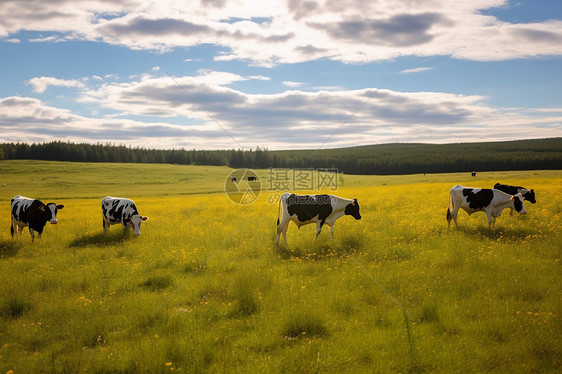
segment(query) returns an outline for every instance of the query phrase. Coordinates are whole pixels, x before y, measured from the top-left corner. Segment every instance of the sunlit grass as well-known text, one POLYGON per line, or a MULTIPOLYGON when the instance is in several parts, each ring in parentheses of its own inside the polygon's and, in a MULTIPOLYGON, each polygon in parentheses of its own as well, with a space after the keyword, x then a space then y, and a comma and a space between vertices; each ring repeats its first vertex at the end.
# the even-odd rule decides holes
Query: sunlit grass
MULTIPOLYGON (((142 215, 150 216, 137 238, 114 225, 107 236, 103 233, 99 198, 112 193, 77 184, 80 198, 63 186, 40 187, 40 192, 51 191, 48 196, 60 197, 66 208, 59 212, 59 225, 47 225, 43 237, 32 244, 27 228, 20 243, 9 238, 9 200, 16 191, 2 192, 7 212, 0 220, 0 294, 0 372, 35 372, 39 371, 98 372, 284 372, 554 372, 560 369, 560 253, 562 209, 562 176, 558 172, 480 173, 476 180, 464 175, 377 177, 345 177, 346 185, 333 192, 340 196, 359 198, 363 220, 342 217, 336 224, 333 241, 326 227, 314 244, 314 226, 288 227, 288 245, 274 246, 277 205, 267 204, 267 193, 251 206, 235 206, 222 194, 160 196, 165 187, 143 191, 124 184, 127 179, 134 183, 137 174, 133 170, 116 185, 124 193, 128 187, 142 215), (459 229, 447 227, 445 216, 449 188, 456 183, 478 187, 490 186, 498 180, 536 188, 538 204, 527 206, 528 216, 502 214, 493 230, 488 230, 485 215, 459 213, 459 229)), ((84 176, 72 169, 72 174, 61 179, 89 181, 99 169, 83 167, 84 176)), ((157 177, 159 165, 152 165, 155 170, 142 170, 157 177)), ((36 197, 32 185, 23 194, 36 197)))

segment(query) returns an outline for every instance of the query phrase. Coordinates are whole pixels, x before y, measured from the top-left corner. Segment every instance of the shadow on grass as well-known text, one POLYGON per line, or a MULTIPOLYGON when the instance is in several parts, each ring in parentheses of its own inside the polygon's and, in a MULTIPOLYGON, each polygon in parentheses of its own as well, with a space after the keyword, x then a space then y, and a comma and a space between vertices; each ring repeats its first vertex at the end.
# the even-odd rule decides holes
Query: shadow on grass
POLYGON ((476 236, 493 240, 502 239, 506 241, 518 241, 526 238, 534 234, 536 234, 536 230, 533 230, 533 228, 528 226, 523 226, 515 228, 496 226, 496 228, 489 228, 484 226, 474 227, 462 227, 462 226, 457 229, 463 233, 472 236, 472 237, 476 236))
POLYGON ((69 245, 69 247, 84 247, 89 245, 104 246, 113 245, 117 243, 123 242, 132 237, 130 230, 117 230, 107 234, 103 231, 95 234, 87 234, 73 240, 69 245))
POLYGON ((298 259, 308 261, 316 261, 325 260, 331 258, 338 258, 343 259, 361 251, 362 245, 361 240, 351 236, 347 236, 339 240, 328 240, 320 242, 312 242, 308 245, 304 246, 297 246, 293 247, 282 244, 273 247, 279 257, 285 260, 292 259, 298 259))
POLYGON ((0 258, 16 256, 19 251, 22 247, 23 246, 20 240, 3 240, 1 241, 0 242, 0 258))
POLYGON ((18 318, 22 316, 28 311, 33 309, 33 304, 29 302, 29 300, 22 295, 13 294, 9 296, 3 300, 0 304, 0 316, 5 319, 14 319, 18 318))

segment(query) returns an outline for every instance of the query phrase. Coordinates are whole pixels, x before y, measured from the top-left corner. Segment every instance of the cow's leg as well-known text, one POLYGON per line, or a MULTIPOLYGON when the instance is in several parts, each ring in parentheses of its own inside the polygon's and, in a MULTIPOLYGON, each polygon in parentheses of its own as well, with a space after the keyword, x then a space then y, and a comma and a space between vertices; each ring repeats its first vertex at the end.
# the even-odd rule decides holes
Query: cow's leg
POLYGON ((286 235, 288 225, 289 221, 283 217, 280 223, 277 227, 277 235, 275 243, 277 245, 279 244, 280 238, 281 233, 283 233, 285 244, 287 244, 286 235))
POLYGON ((15 221, 13 217, 11 219, 11 227, 10 231, 13 239, 14 235, 14 231, 17 239, 19 239, 19 227, 15 221))
POLYGON ((287 245, 287 241, 286 237, 288 229, 289 223, 288 221, 283 230, 284 231, 282 231, 285 244, 286 245, 287 245))
MULTIPOLYGON (((453 201, 453 197, 450 193, 449 200, 449 204, 447 208, 447 212, 446 216, 448 224, 449 229, 450 227, 452 217, 453 219, 452 215, 455 207, 453 201)), ((456 220, 455 223, 456 225, 456 220)))
POLYGON ((20 233, 24 230, 20 228, 19 225, 15 224, 14 223, 14 227, 13 225, 16 234, 16 238, 19 240, 21 240, 21 238, 20 233))
POLYGON ((449 223, 449 228, 450 226, 450 220, 452 219, 456 227, 458 228, 457 218, 459 209, 458 207, 454 207, 451 213, 450 218, 448 221, 449 223))
POLYGON ((30 226, 29 229, 31 236, 31 240, 33 244, 35 237, 35 233, 34 231, 30 226))
POLYGON ((318 222, 315 235, 314 240, 315 241, 319 235, 321 231, 323 224, 323 222, 318 222))
POLYGON ((283 230, 279 224, 277 227, 277 234, 275 242, 275 245, 279 245, 280 236, 283 230))
POLYGON ((103 223, 103 228, 105 233, 107 234, 109 229, 109 224, 104 218, 103 223))
POLYGON ((333 224, 329 226, 330 228, 330 235, 332 239, 334 238, 333 235, 334 226, 333 224))
POLYGON ((493 217, 492 216, 490 213, 485 213, 487 214, 487 218, 489 226, 489 230, 493 226, 495 222, 495 218, 493 217))

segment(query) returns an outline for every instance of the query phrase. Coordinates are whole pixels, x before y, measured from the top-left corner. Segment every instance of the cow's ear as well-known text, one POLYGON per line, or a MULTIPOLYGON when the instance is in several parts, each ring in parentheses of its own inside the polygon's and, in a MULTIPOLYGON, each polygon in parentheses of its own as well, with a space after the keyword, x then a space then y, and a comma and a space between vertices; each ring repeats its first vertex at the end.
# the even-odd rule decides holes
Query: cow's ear
POLYGON ((149 218, 150 217, 144 216, 140 219, 143 221, 147 221, 149 218))
POLYGON ((515 196, 511 196, 511 201, 515 201, 515 196))
POLYGON ((46 209, 45 205, 41 205, 40 207, 39 205, 39 210, 44 211, 45 211, 45 207, 46 209))
POLYGON ((60 205, 62 204, 55 206, 58 208, 56 209, 60 209, 59 210, 64 208, 64 205, 60 205))
POLYGON ((358 199, 354 198, 352 204, 354 206, 356 206, 357 202, 357 200, 358 199))

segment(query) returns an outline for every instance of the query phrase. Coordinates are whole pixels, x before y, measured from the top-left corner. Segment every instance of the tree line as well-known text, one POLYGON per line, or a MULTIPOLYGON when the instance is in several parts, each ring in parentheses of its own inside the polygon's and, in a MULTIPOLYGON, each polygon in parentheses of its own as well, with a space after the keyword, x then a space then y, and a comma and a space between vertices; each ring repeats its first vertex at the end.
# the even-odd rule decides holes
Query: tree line
POLYGON ((41 143, 0 143, 0 159, 27 159, 82 162, 158 163, 227 166, 234 168, 291 168, 336 169, 347 174, 400 174, 481 171, 554 169, 562 169, 562 138, 551 138, 516 141, 443 144, 385 144, 332 149, 271 151, 266 148, 219 150, 164 150, 108 144, 73 143, 60 141, 41 143))

